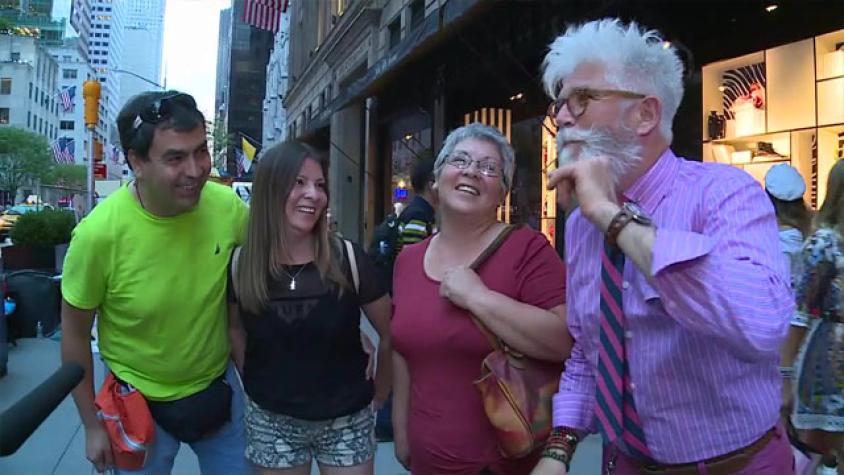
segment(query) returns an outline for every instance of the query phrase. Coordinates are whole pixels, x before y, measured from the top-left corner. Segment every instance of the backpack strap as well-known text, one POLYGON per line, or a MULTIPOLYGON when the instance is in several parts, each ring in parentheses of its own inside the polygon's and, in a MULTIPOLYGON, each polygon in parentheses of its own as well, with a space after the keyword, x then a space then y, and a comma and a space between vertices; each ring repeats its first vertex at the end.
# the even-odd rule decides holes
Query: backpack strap
POLYGON ((344 243, 348 260, 351 268, 354 285, 356 293, 359 293, 359 275, 355 252, 352 244, 349 240, 343 239, 344 243))

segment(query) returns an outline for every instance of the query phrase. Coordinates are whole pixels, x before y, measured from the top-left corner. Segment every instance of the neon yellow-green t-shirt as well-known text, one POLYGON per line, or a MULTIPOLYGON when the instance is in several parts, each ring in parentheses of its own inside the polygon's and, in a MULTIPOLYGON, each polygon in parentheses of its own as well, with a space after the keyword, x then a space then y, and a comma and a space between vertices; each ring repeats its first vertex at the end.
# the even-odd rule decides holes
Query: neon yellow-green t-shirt
POLYGON ((121 379, 134 386, 151 400, 174 400, 190 395, 202 389, 225 370, 230 352, 227 331, 226 292, 227 268, 231 252, 245 233, 249 210, 230 188, 210 182, 204 186, 199 203, 189 212, 173 217, 157 217, 144 210, 126 187, 121 188, 101 203, 75 228, 64 265, 62 285, 63 298, 76 308, 98 310, 97 326, 100 352, 109 368, 121 379))

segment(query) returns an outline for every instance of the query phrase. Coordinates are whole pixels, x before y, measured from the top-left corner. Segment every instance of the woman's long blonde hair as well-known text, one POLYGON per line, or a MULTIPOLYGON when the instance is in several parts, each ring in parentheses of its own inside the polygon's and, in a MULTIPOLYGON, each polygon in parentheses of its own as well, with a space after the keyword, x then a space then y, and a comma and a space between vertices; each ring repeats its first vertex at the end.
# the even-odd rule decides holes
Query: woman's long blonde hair
MULTIPOLYGON (((241 251, 235 275, 238 298, 242 307, 253 314, 259 314, 269 302, 268 281, 286 276, 282 262, 290 258, 286 254, 287 245, 285 233, 286 223, 285 205, 294 186, 303 163, 309 158, 319 164, 325 178, 325 192, 328 196, 328 162, 326 158, 308 145, 293 140, 273 146, 263 154, 257 166, 252 190, 249 221, 246 239, 241 251)), ((342 270, 343 253, 338 239, 330 236, 326 216, 327 208, 321 212, 314 229, 314 262, 323 280, 335 284, 339 293, 348 286, 348 280, 342 270)))

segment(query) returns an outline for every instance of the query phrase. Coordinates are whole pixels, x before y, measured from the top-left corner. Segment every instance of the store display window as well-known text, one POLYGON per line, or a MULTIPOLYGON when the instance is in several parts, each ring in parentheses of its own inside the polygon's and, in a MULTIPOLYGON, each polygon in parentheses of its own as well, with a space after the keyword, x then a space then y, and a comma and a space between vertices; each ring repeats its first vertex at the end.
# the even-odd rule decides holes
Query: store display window
POLYGON ((706 65, 702 68, 703 102, 703 160, 728 164, 742 169, 762 183, 768 169, 778 163, 788 163, 798 169, 806 181, 805 201, 814 209, 821 207, 829 172, 836 160, 844 158, 844 29, 826 34, 706 65))

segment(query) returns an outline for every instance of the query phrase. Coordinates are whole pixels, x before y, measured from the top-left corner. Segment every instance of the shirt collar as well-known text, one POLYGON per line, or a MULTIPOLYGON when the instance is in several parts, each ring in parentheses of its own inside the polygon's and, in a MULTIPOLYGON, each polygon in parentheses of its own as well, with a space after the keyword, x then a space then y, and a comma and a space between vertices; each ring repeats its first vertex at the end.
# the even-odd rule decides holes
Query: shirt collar
POLYGON ((677 173, 681 160, 668 147, 646 173, 637 179, 623 194, 626 200, 637 203, 647 214, 652 216, 661 201, 666 195, 677 173))

